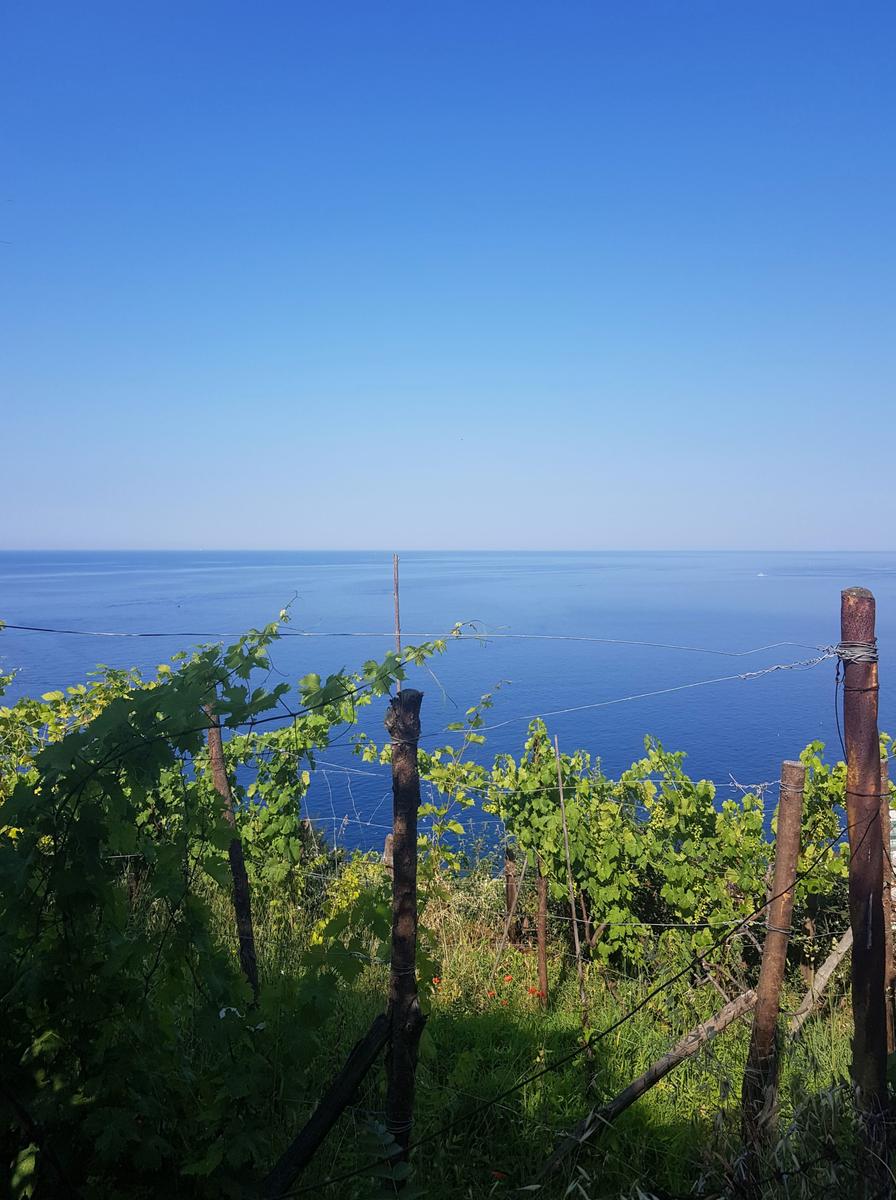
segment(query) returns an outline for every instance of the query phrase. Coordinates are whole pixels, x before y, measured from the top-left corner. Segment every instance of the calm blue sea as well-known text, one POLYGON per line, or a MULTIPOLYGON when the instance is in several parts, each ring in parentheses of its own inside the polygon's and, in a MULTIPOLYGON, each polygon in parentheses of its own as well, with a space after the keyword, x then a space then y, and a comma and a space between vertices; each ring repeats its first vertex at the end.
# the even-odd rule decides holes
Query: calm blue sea
MULTIPOLYGON (((834 663, 717 683, 596 708, 588 705, 808 659, 839 638, 839 590, 850 585, 867 585, 877 596, 881 670, 881 726, 896 731, 896 554, 806 553, 414 553, 401 554, 401 610, 405 639, 447 632, 456 621, 474 621, 492 633, 567 635, 699 647, 719 653, 600 642, 500 638, 493 641, 453 643, 429 673, 416 671, 413 683, 425 692, 422 720, 427 745, 440 744, 439 731, 500 681, 505 681, 490 715, 487 754, 520 749, 530 715, 545 714, 563 749, 588 748, 614 774, 639 757, 646 732, 687 753, 689 771, 720 783, 776 780, 782 759, 792 757, 813 737, 834 744, 834 663), (729 655, 780 642, 793 643, 738 657, 729 655)), ((18 671, 10 697, 61 687, 83 679, 97 663, 148 669, 207 635, 234 634, 272 619, 294 596, 292 629, 320 633, 366 632, 371 637, 288 639, 274 647, 274 666, 291 681, 313 670, 322 674, 381 655, 391 644, 393 609, 391 555, 367 552, 215 552, 0 552, 0 617, 10 623, 87 630, 171 633, 161 639, 119 639, 5 631, 0 634, 0 666, 18 671)), ((364 765, 351 754, 347 735, 329 751, 309 798, 312 811, 352 844, 379 844, 390 815, 387 771, 364 765)), ((384 702, 366 710, 362 727, 379 736, 384 702)))

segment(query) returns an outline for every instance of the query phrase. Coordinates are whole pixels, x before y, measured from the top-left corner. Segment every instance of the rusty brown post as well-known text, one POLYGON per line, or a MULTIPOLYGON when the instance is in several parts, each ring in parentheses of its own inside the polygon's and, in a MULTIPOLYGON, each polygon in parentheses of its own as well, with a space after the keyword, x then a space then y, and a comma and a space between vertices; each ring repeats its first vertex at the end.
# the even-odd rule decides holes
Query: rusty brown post
POLYGON ((888 1056, 896 1052, 896 1038, 894 1034, 894 983, 896 979, 896 963, 894 959, 893 918, 893 897, 894 877, 891 856, 891 822, 889 788, 889 766, 887 757, 883 757, 881 763, 881 787, 880 816, 883 853, 883 876, 884 942, 885 966, 885 1006, 888 1056))
MULTIPOLYGON (((885 1117, 887 1102, 884 932, 883 927, 883 852, 880 817, 881 761, 878 727, 878 671, 875 632, 875 599, 868 589, 855 587, 841 592, 841 643, 837 650, 843 664, 843 707, 845 750, 847 762, 846 801, 850 844, 849 889, 850 922, 853 934, 852 965, 852 1000, 854 1023, 852 1076, 866 1144, 866 1162, 882 1164, 885 1156, 885 1117)), ((881 1166, 877 1186, 887 1178, 881 1166)))
POLYGON ((542 1008, 547 1009, 549 1000, 548 990, 547 955, 547 930, 548 882, 543 872, 543 865, 539 855, 536 859, 537 875, 536 881, 537 901, 536 928, 537 948, 537 964, 540 999, 542 1008))
POLYGON ((766 934, 759 977, 751 1038, 742 1087, 742 1131, 746 1154, 744 1163, 746 1180, 755 1186, 756 1155, 763 1143, 768 1143, 777 1107, 779 998, 785 970, 799 854, 805 772, 805 767, 800 762, 784 761, 782 771, 775 848, 775 856, 766 934))
POLYGON ((208 745, 213 785, 221 798, 223 816, 234 832, 228 850, 233 888, 233 900, 239 947, 240 966, 252 989, 254 1002, 258 1000, 259 984, 256 952, 252 917, 250 888, 241 841, 237 833, 232 793, 224 759, 220 722, 212 706, 207 706, 205 710, 210 723, 208 730, 208 745))
POLYGON ((402 1151, 392 1161, 406 1160, 412 1125, 416 1067, 419 1042, 425 1021, 419 1005, 416 976, 417 904, 417 824, 420 790, 418 767, 419 715, 423 696, 420 691, 408 688, 398 693, 391 701, 384 722, 391 738, 393 792, 393 821, 392 940, 389 997, 390 1043, 387 1053, 386 1127, 402 1151))

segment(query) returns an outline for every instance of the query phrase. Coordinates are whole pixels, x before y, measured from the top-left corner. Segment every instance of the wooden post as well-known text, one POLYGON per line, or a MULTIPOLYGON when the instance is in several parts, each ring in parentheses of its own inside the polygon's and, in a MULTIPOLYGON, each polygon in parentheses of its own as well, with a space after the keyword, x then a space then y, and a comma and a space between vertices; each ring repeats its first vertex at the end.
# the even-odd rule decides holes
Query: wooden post
POLYGON ((896 979, 896 964, 894 960, 893 917, 893 895, 894 877, 891 856, 891 826, 888 759, 884 757, 881 762, 881 788, 880 815, 883 856, 883 889, 885 980, 885 1008, 888 1057, 896 1051, 896 1038, 894 1034, 894 983, 896 979))
POLYGON ((582 916, 584 934, 586 943, 589 947, 593 947, 593 938, 591 924, 584 893, 579 892, 579 900, 582 916))
POLYGON ((506 925, 505 932, 505 941, 509 941, 511 945, 516 945, 519 940, 519 922, 516 915, 518 901, 520 878, 517 872, 515 855, 509 844, 505 842, 504 865, 506 925))
POLYGON ((536 932, 537 944, 537 964, 540 998, 542 1008, 547 1009, 549 1000, 548 991, 547 952, 547 930, 548 882, 543 872, 542 859, 538 855, 536 859, 537 873, 536 885, 537 897, 536 932))
MULTIPOLYGON (((588 1006, 585 986, 574 889, 564 795, 558 738, 555 734, 554 743, 559 797, 565 853, 570 910, 574 945, 582 1024, 587 1030, 588 1022, 588 1006)), ((592 1050, 589 1046, 589 1058, 592 1050)))
POLYGON ((392 878, 394 874, 393 863, 393 833, 388 833, 385 838, 383 852, 383 864, 388 875, 392 878))
POLYGON ((780 992, 785 970, 799 854, 805 768, 800 762, 785 761, 782 768, 771 898, 768 910, 768 925, 763 950, 751 1038, 742 1089, 742 1130, 747 1159, 745 1173, 748 1179, 755 1177, 756 1155, 762 1144, 768 1141, 777 1107, 778 1056, 777 1031, 780 992))
MULTIPOLYGON (((399 604, 399 556, 393 552, 393 585, 394 619, 396 653, 400 658, 402 649, 401 640, 400 609, 399 604)), ((401 680, 396 680, 396 690, 401 693, 401 680)))
POLYGON ((410 687, 392 698, 384 723, 391 738, 393 793, 393 901, 391 968, 389 995, 390 1043, 387 1055, 386 1127, 402 1150, 393 1161, 406 1159, 412 1125, 416 1067, 419 1041, 425 1021, 419 1005, 416 978, 417 899, 417 818, 420 796, 417 749, 420 732, 419 714, 423 695, 410 687))
POLYGON ((126 878, 128 901, 128 909, 131 914, 135 911, 139 894, 139 885, 140 879, 134 857, 130 855, 127 860, 126 873, 126 878))
MULTIPOLYGON (((516 918, 516 910, 528 860, 524 858, 522 867, 518 879, 514 874, 514 881, 515 889, 512 902, 507 913, 504 926, 500 940, 489 980, 489 986, 493 982, 506 946, 511 927, 514 926, 519 932, 519 924, 516 918)), ((511 853, 507 847, 505 853, 511 853)))
POLYGON ((259 988, 258 969, 251 909, 250 888, 241 841, 236 830, 233 798, 225 764, 220 722, 212 706, 207 706, 205 710, 210 723, 208 731, 208 747, 213 783, 222 801, 223 816, 234 832, 228 850, 233 886, 233 901, 238 937, 240 966, 252 989, 254 1003, 258 1000, 259 988))
POLYGON ((880 820, 881 762, 878 728, 878 672, 875 633, 875 599, 865 588, 849 588, 841 594, 841 658, 843 662, 843 718, 847 772, 846 797, 850 847, 849 888, 850 921, 853 934, 852 965, 852 997, 854 1024, 852 1073, 859 1110, 872 1123, 866 1130, 876 1144, 878 1140, 871 1128, 881 1124, 887 1101, 886 1076, 886 1036, 883 916, 883 851, 880 820))

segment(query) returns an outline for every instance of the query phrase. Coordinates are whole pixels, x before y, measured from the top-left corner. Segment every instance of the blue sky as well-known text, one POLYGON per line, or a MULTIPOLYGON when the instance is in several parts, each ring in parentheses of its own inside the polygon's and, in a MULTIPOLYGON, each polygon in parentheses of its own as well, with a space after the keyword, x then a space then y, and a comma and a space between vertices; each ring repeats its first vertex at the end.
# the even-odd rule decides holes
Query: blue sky
POLYGON ((3 395, 2 547, 538 548, 892 548, 896 489, 888 463, 893 423, 896 170, 894 152, 896 9, 891 4, 803 2, 396 3, 48 3, 12 0, 2 15, 0 65, 3 141, 0 189, 0 379, 3 395))

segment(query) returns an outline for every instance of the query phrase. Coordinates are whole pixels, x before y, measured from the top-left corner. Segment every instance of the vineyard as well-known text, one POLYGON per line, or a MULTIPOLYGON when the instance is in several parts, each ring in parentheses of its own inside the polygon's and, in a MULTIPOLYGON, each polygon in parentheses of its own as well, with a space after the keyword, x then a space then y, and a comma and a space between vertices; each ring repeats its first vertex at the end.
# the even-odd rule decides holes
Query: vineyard
POLYGON ((0 932, 2 1157, 11 1197, 416 1197, 810 1197, 847 1187, 868 1198, 890 1195, 887 1053, 893 1051, 888 762, 891 740, 878 732, 872 599, 846 592, 841 644, 777 669, 836 669, 845 744, 833 754, 818 742, 793 747, 779 779, 731 790, 686 774, 683 753, 647 736, 642 757, 613 779, 588 750, 562 746, 541 717, 531 719, 515 754, 488 754, 493 692, 441 733, 427 731, 422 686, 463 630, 394 650, 354 671, 272 684, 271 648, 288 633, 288 615, 225 646, 205 645, 146 674, 105 668, 86 682, 0 707, 0 932), (321 754, 348 735, 355 740, 353 775, 378 777, 393 792, 393 818, 382 850, 340 846, 308 801, 321 754), (383 710, 382 740, 358 731, 359 714, 374 705, 383 710))

